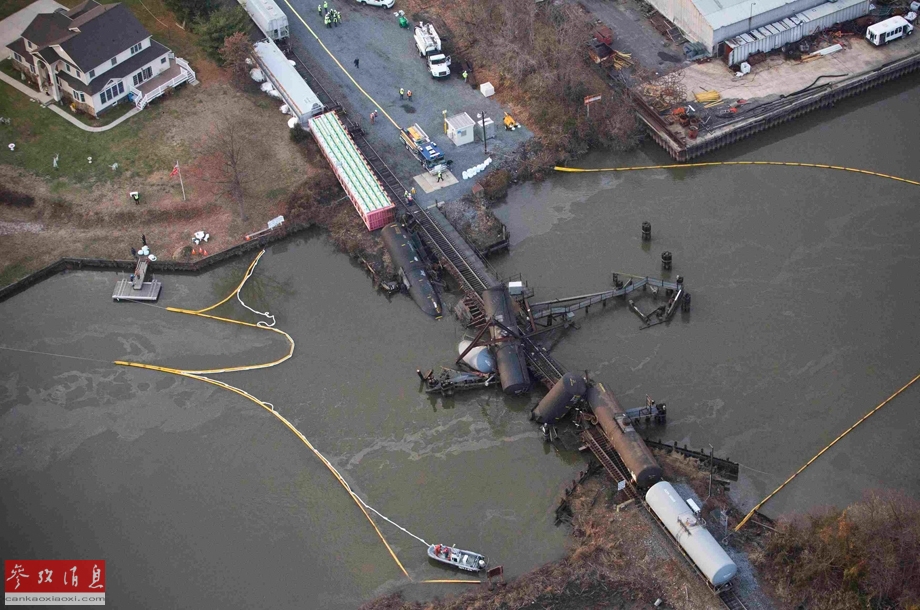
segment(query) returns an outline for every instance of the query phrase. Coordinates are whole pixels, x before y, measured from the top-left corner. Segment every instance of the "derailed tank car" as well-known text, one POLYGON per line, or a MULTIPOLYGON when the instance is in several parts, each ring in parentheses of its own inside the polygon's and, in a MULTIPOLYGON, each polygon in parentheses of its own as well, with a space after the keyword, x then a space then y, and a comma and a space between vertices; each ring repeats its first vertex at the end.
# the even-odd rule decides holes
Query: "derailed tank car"
MULTIPOLYGON (((490 330, 493 340, 502 340, 493 344, 496 363, 503 391, 509 394, 518 394, 528 391, 531 385, 531 380, 521 342, 499 327, 493 325, 490 330)), ((509 328, 516 331, 518 328, 511 304, 510 296, 506 287, 502 286, 496 286, 483 291, 482 296, 484 311, 488 318, 492 318, 509 328)))
POLYGON ((584 378, 572 373, 566 373, 551 389, 531 412, 531 417, 538 423, 554 423, 566 415, 570 409, 580 402, 584 396, 587 388, 584 378))
POLYGON ((717 589, 728 583, 737 574, 737 565, 702 524, 697 516, 680 496, 671 484, 662 480, 649 489, 645 496, 647 504, 668 530, 712 586, 717 589))
POLYGON ((431 283, 425 270, 425 264, 418 252, 407 229, 399 223, 391 223, 381 229, 381 236, 399 273, 400 280, 410 295, 423 312, 439 319, 443 313, 439 296, 431 283))
POLYGON ((641 488, 651 487, 661 479, 662 470, 644 441, 634 428, 612 392, 601 383, 594 383, 587 391, 586 395, 589 406, 610 443, 619 455, 636 484, 641 488))

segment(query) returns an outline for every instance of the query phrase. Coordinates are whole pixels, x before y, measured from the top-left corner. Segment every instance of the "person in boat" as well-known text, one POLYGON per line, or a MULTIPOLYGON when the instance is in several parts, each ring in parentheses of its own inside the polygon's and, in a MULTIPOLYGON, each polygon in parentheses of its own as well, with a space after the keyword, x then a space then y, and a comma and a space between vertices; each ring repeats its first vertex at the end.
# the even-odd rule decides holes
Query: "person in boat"
POLYGON ((435 551, 436 556, 439 556, 441 554, 442 546, 441 544, 437 544, 434 548, 434 553, 435 551))

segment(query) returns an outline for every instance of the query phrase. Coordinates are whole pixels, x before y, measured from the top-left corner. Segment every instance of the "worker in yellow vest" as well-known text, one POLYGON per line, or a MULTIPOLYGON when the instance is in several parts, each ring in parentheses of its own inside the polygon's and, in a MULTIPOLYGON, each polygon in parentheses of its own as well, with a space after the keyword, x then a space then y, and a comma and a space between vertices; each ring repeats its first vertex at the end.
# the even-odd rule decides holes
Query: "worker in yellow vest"
POLYGON ((401 100, 404 99, 405 92, 404 88, 400 88, 399 91, 400 98, 401 100))

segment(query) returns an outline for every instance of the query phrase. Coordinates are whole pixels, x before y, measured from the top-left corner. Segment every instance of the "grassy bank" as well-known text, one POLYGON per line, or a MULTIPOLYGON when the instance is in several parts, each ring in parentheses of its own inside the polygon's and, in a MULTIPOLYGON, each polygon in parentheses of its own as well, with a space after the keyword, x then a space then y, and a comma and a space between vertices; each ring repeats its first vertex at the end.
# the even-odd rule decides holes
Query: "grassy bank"
POLYGON ((844 509, 827 508, 805 515, 789 516, 779 521, 778 528, 782 533, 769 533, 763 552, 757 555, 757 563, 773 585, 786 607, 804 607, 816 610, 829 610, 843 608, 894 609, 915 610, 920 608, 920 502, 899 492, 879 491, 867 493, 863 500, 844 509))
MULTIPOLYGON (((200 53, 193 33, 180 30, 159 0, 126 3, 156 38, 190 61, 202 84, 186 85, 160 98, 122 124, 102 133, 85 132, 11 87, 0 82, 0 116, 11 117, 11 125, 0 125, 0 140, 17 144, 15 151, 0 155, 0 181, 6 195, 0 203, 0 281, 7 284, 64 256, 129 259, 131 247, 139 248, 142 234, 159 258, 187 260, 192 256, 192 234, 200 229, 212 234, 207 249, 212 253, 240 242, 245 234, 264 227, 267 220, 284 212, 289 194, 317 172, 330 173, 324 161, 311 161, 291 139, 285 116, 277 111, 280 103, 256 91, 242 91, 229 85, 229 76, 200 53), (221 147, 220 126, 234 127, 241 178, 240 188, 230 189, 226 174, 228 146, 221 147), (169 174, 178 159, 181 163, 185 194, 178 178, 169 174), (127 194, 132 191, 141 192, 141 205, 136 205, 127 194), (58 168, 52 165, 58 154, 58 168)), ((118 108, 98 122, 111 121, 123 108, 118 108)), ((352 210, 354 223, 361 223, 352 210)))
MULTIPOLYGON (((145 131, 148 125, 166 121, 171 110, 168 103, 155 104, 123 124, 107 131, 97 133, 81 130, 50 110, 30 101, 29 97, 4 83, 0 83, 0 116, 12 117, 11 125, 0 125, 0 140, 17 144, 15 152, 3 155, 2 163, 54 181, 68 181, 73 184, 88 185, 108 181, 117 175, 145 176, 157 170, 170 167, 176 154, 187 156, 187 147, 182 145, 163 147, 156 140, 138 141, 137 136, 145 131), (54 169, 52 159, 59 154, 58 167, 54 169), (110 166, 117 162, 120 170, 112 170, 110 166)), ((53 190, 65 190, 62 182, 53 190)), ((186 91, 181 90, 175 96, 189 95, 186 91)))

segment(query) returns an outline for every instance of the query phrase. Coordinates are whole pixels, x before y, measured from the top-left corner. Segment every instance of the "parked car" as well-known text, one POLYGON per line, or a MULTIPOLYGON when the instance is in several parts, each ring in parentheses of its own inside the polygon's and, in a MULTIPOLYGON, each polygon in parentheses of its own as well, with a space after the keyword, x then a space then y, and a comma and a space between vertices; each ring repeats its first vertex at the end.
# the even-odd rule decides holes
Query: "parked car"
POLYGON ((373 6, 382 7, 389 9, 394 6, 395 0, 357 0, 358 3, 361 4, 373 6))

